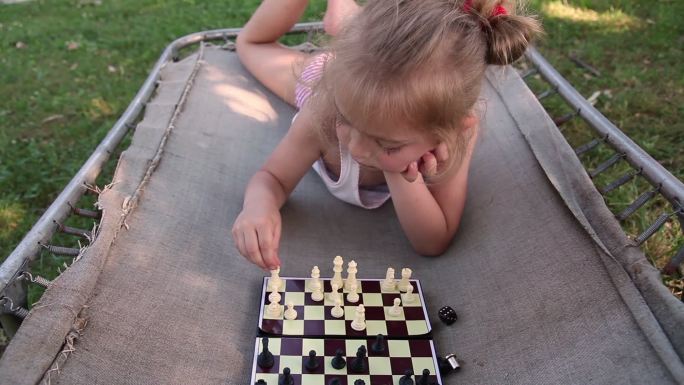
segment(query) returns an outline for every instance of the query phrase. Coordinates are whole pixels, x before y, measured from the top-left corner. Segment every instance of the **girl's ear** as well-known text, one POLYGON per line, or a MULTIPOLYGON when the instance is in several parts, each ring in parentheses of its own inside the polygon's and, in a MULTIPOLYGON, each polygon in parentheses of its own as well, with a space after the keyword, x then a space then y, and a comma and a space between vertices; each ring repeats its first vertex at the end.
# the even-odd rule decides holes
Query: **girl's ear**
POLYGON ((472 113, 470 113, 464 117, 462 121, 462 126, 464 130, 468 130, 477 126, 479 120, 476 114, 472 113))

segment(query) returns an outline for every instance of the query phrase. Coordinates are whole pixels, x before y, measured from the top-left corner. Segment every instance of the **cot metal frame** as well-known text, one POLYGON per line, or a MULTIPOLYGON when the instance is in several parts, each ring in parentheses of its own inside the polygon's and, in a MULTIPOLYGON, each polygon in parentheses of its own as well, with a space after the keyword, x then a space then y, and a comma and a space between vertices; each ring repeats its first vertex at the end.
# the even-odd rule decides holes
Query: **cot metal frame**
MULTIPOLYGON (((226 49, 234 50, 235 46, 233 40, 242 29, 233 28, 198 32, 184 36, 174 41, 166 47, 142 86, 125 111, 81 168, 17 246, 0 266, 0 323, 10 338, 28 313, 26 306, 26 287, 30 283, 48 287, 49 281, 30 274, 29 265, 45 249, 54 254, 77 257, 83 249, 51 245, 51 240, 56 233, 60 232, 87 239, 90 244, 97 234, 85 230, 71 228, 63 224, 70 216, 76 215, 99 219, 100 212, 78 208, 77 205, 86 192, 91 191, 95 181, 112 154, 126 136, 135 126, 158 84, 161 69, 167 62, 178 60, 181 49, 195 44, 211 41, 223 41, 226 49)), ((662 166, 623 133, 576 91, 535 49, 531 47, 525 57, 533 64, 534 69, 523 74, 523 79, 538 72, 550 85, 550 89, 538 95, 540 100, 555 93, 561 95, 574 112, 554 120, 560 125, 578 116, 585 120, 596 132, 599 138, 576 148, 577 156, 602 144, 606 144, 615 150, 615 155, 589 173, 594 177, 620 161, 627 161, 635 171, 627 174, 609 185, 598 189, 603 193, 607 193, 637 176, 644 178, 654 187, 636 200, 628 209, 617 215, 619 220, 628 217, 656 195, 661 195, 672 204, 673 211, 663 214, 643 233, 635 239, 636 244, 641 244, 658 230, 667 220, 676 215, 684 226, 684 214, 682 210, 684 199, 684 184, 662 166)), ((308 51, 315 49, 310 43, 314 34, 323 32, 322 22, 296 24, 290 34, 307 34, 309 43, 299 48, 308 51)), ((665 270, 668 274, 674 272, 684 259, 684 246, 671 259, 665 270)))

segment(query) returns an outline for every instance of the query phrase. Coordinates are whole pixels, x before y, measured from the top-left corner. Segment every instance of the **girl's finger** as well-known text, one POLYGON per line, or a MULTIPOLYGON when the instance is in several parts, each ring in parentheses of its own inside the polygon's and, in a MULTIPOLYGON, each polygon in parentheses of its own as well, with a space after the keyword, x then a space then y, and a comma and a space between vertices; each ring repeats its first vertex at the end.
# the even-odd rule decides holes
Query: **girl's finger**
POLYGON ((274 236, 273 234, 274 250, 275 260, 277 264, 277 266, 281 266, 281 262, 279 258, 279 245, 281 234, 281 224, 279 220, 275 225, 273 230, 274 236))
POLYGON ((436 148, 434 152, 437 160, 439 162, 444 162, 449 159, 449 154, 448 149, 445 143, 441 142, 436 148))
POLYGON ((259 246, 256 230, 251 230, 244 233, 245 249, 249 258, 252 262, 265 269, 267 267, 263 260, 259 246))
POLYGON ((270 269, 274 269, 278 267, 278 265, 276 262, 273 239, 273 232, 270 226, 268 227, 261 227, 257 228, 257 235, 259 247, 264 262, 266 266, 270 269))
POLYGON ((417 179, 418 175, 418 168, 417 163, 418 162, 414 161, 409 164, 409 165, 406 170, 402 172, 402 176, 409 182, 413 182, 417 179))
POLYGON ((435 156, 430 151, 421 157, 423 161, 420 170, 421 174, 428 176, 432 176, 436 174, 437 170, 437 160, 435 156))

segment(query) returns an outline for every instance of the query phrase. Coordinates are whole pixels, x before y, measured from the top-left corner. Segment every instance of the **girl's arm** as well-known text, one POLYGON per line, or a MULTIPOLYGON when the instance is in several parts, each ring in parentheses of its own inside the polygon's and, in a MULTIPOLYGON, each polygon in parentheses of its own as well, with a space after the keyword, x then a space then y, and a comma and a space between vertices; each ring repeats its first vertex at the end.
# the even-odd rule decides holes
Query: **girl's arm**
POLYGON ((385 173, 386 180, 390 190, 393 204, 401 225, 413 248, 422 255, 441 255, 449 245, 459 226, 461 217, 465 206, 469 166, 477 136, 477 130, 470 140, 465 157, 457 172, 438 184, 428 186, 420 173, 414 182, 408 182, 401 173, 385 173))
POLYGON ((321 155, 319 139, 312 130, 310 113, 305 108, 300 111, 299 115, 285 136, 275 149, 266 162, 250 180, 246 189, 242 211, 236 219, 232 229, 233 240, 240 253, 252 262, 268 271, 281 265, 278 255, 281 225, 280 209, 292 191, 314 162, 321 155))

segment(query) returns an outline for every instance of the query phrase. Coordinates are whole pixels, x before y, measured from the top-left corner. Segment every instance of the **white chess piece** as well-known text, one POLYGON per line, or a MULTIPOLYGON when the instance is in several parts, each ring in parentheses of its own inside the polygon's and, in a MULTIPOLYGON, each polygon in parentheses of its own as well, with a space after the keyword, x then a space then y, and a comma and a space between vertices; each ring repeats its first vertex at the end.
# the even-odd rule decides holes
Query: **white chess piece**
POLYGON ((297 312, 294 308, 294 304, 290 301, 287 305, 287 310, 285 310, 284 315, 285 319, 289 320, 293 320, 297 318, 297 312))
POLYGON ((349 291, 352 284, 357 284, 356 273, 357 275, 357 263, 353 260, 348 263, 347 274, 347 278, 344 282, 344 289, 348 291, 349 291))
POLYGON ((396 283, 394 277, 394 270, 392 267, 388 267, 385 279, 381 281, 381 290, 384 291, 394 291, 395 289, 396 283))
POLYGON ((279 318, 281 315, 281 306, 277 303, 279 302, 271 301, 267 307, 266 312, 266 316, 270 318, 279 318))
POLYGON ((318 267, 319 266, 314 266, 311 272, 311 277, 312 279, 310 283, 310 287, 313 292, 317 287, 321 287, 320 275, 320 271, 318 267))
POLYGON ((341 306, 341 302, 339 299, 335 301, 335 305, 331 310, 331 315, 336 318, 340 318, 343 317, 344 313, 344 309, 341 306))
POLYGON ((354 319, 351 324, 352 329, 356 330, 357 331, 361 331, 365 329, 366 328, 365 315, 365 310, 364 305, 360 304, 356 307, 355 315, 354 319))
POLYGON ((347 296, 347 301, 351 303, 355 303, 359 301, 359 295, 357 291, 357 284, 355 283, 350 286, 350 288, 349 292, 347 296))
POLYGON ((340 292, 339 294, 339 287, 336 283, 332 283, 331 285, 332 287, 332 291, 329 295, 330 301, 334 303, 334 302, 338 300, 342 301, 342 296, 340 292))
POLYGON ((311 295, 312 300, 318 302, 323 300, 324 299, 324 295, 322 290, 322 286, 315 287, 311 295))
POLYGON ((416 294, 413 294, 414 289, 412 285, 408 285, 406 292, 403 297, 403 303, 407 304, 415 302, 416 298, 416 294))
POLYGON ((344 283, 341 275, 343 268, 343 262, 344 264, 342 257, 338 255, 334 258, 333 263, 334 265, 333 270, 334 274, 332 280, 331 279, 331 284, 337 284, 339 288, 340 287, 343 287, 344 283))
POLYGON ((400 305, 401 305, 401 300, 400 298, 396 298, 395 297, 393 306, 388 310, 389 315, 395 317, 400 316, 402 312, 400 305))
POLYGON ((280 293, 276 290, 272 290, 268 297, 269 301, 279 303, 281 299, 281 297, 280 293))
POLYGON ((413 271, 409 268, 402 268, 401 273, 401 279, 398 285, 398 289, 402 292, 406 292, 408 286, 412 285, 411 284, 409 280, 413 271))
POLYGON ((268 287, 268 291, 278 291, 282 283, 282 279, 279 277, 280 267, 277 268, 272 270, 271 271, 271 276, 269 280, 268 287))

